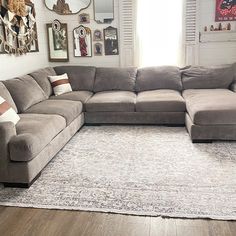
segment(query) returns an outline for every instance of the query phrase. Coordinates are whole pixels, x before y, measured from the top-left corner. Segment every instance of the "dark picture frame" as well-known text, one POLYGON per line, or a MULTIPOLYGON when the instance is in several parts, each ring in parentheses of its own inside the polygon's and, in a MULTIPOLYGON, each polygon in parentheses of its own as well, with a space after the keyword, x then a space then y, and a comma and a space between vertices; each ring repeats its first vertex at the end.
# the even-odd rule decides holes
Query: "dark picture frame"
POLYGON ((48 58, 50 62, 68 62, 69 60, 69 54, 68 37, 68 33, 67 24, 65 23, 61 23, 60 26, 60 30, 56 32, 54 32, 52 23, 48 23, 50 24, 46 24, 47 31, 48 47, 48 58), (55 33, 64 35, 65 39, 64 38, 63 47, 61 44, 60 46, 56 45, 56 47, 55 48, 55 44, 59 44, 56 41, 55 36, 56 34, 55 33))
POLYGON ((118 33, 117 28, 115 28, 110 26, 104 29, 104 31, 103 36, 104 34, 104 43, 105 55, 119 55, 119 50, 118 33))
POLYGON ((74 48, 74 57, 84 57, 82 58, 92 57, 92 36, 92 32, 90 28, 82 25, 81 25, 73 29, 73 38, 74 44, 73 42, 74 48))

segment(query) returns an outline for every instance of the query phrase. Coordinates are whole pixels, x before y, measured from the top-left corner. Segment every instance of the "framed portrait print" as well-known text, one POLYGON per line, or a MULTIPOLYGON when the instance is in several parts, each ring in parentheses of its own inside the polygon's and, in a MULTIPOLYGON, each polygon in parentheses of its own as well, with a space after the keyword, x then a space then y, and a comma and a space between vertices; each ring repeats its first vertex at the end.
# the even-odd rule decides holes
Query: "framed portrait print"
POLYGON ((93 41, 102 41, 102 31, 100 30, 95 30, 93 36, 93 41))
POLYGON ((117 30, 117 29, 111 26, 105 29, 104 30, 104 41, 105 47, 104 45, 105 51, 105 55, 119 55, 118 35, 117 30))
POLYGON ((68 62, 69 60, 68 40, 68 37, 67 24, 59 23, 61 22, 57 20, 53 20, 55 21, 51 24, 47 24, 48 47, 49 61, 52 62, 68 62))
POLYGON ((102 56, 103 54, 103 47, 102 43, 95 43, 94 46, 94 56, 102 56))
POLYGON ((87 27, 80 25, 80 26, 76 28, 73 30, 74 44, 74 56, 77 57, 91 57, 92 55, 92 40, 91 29, 87 27))

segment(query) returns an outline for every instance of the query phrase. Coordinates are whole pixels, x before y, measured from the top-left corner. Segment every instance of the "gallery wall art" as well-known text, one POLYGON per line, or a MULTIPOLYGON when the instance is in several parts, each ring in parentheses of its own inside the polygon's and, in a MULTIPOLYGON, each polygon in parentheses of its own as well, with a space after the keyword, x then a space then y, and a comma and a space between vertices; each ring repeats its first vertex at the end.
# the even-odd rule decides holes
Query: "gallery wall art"
POLYGON ((219 22, 220 21, 236 21, 236 0, 216 0, 216 12, 215 21, 219 22))

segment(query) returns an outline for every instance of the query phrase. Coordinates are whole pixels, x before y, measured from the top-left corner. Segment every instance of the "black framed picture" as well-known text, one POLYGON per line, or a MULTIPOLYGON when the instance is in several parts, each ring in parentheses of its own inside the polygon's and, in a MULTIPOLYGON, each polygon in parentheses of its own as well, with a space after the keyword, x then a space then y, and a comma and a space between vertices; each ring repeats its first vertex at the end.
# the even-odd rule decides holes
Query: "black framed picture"
POLYGON ((105 55, 119 55, 118 35, 117 28, 111 27, 111 26, 109 27, 104 29, 104 41, 105 55))

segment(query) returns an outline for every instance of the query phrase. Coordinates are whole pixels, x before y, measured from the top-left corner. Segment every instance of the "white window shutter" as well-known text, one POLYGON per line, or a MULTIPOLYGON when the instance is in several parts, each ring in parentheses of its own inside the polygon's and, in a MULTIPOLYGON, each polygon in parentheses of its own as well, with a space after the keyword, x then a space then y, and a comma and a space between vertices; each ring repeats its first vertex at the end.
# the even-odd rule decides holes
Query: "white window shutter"
POLYGON ((198 30, 199 32, 198 23, 198 18, 199 0, 185 0, 185 64, 189 65, 190 64, 194 65, 199 63, 198 62, 198 51, 199 35, 198 30))
POLYGON ((135 41, 134 43, 135 32, 136 12, 135 10, 136 6, 135 0, 120 0, 119 2, 120 28, 120 63, 121 67, 126 67, 135 65, 134 64, 134 47, 135 41))

